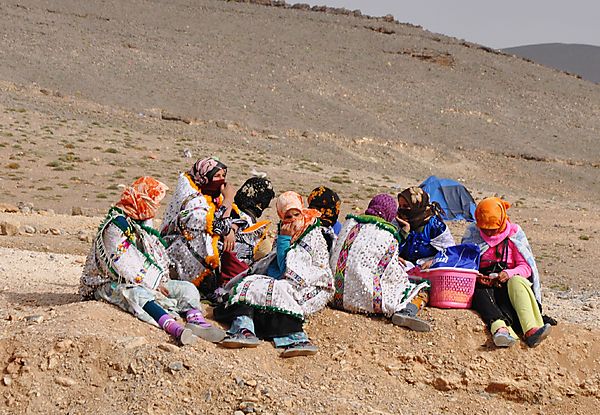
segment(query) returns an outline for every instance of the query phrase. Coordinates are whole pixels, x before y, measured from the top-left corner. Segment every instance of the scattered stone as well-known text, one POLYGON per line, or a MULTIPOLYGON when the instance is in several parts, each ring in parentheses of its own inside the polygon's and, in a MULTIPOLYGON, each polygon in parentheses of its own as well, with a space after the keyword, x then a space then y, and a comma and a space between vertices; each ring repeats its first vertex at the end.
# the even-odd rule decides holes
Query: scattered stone
POLYGON ((175 353, 179 351, 180 351, 180 347, 177 346, 173 344, 167 343, 163 343, 158 346, 161 350, 171 353, 175 353))
POLYGON ((4 375, 3 380, 4 385, 7 386, 11 386, 12 384, 12 377, 9 375, 4 375))
POLYGON ((25 350, 18 350, 13 353, 13 359, 26 359, 29 357, 29 353, 25 350))
POLYGON ((73 343, 72 341, 68 339, 65 339, 60 341, 54 346, 55 350, 60 351, 64 351, 72 347, 73 343))
POLYGON ((485 391, 489 393, 501 393, 508 392, 512 387, 512 383, 508 380, 502 380, 498 381, 491 381, 486 388, 485 391))
POLYGON ((246 414, 255 412, 255 404, 252 402, 247 402, 245 401, 240 403, 239 408, 241 410, 246 414))
POLYGON ((245 415, 243 411, 237 410, 234 412, 234 415, 245 415))
POLYGON ((71 211, 71 215, 74 216, 82 216, 84 215, 83 208, 79 207, 72 207, 71 211))
POLYGON ((455 389, 455 387, 450 380, 440 376, 441 377, 438 377, 433 381, 432 386, 436 389, 440 391, 449 391, 453 389, 455 389))
POLYGON ((43 322, 44 318, 42 315, 31 315, 31 316, 24 317, 26 321, 31 324, 39 324, 39 323, 43 322))
POLYGON ((175 361, 169 364, 169 366, 171 373, 174 373, 183 370, 184 366, 182 362, 178 361, 175 361))
POLYGON ((62 234, 61 230, 57 228, 49 228, 49 233, 50 233, 55 236, 58 236, 62 234))
POLYGON ((18 361, 14 360, 13 361, 9 363, 5 369, 5 372, 12 375, 15 374, 19 373, 20 369, 21 369, 21 365, 18 361))
POLYGON ((120 343, 123 344, 125 349, 132 349, 140 347, 146 344, 147 344, 147 339, 144 337, 126 337, 122 339, 121 338, 120 343))
POLYGON ((269 139, 276 140, 280 138, 280 137, 274 134, 271 134, 267 135, 267 138, 269 139))
POLYGON ((38 210, 37 213, 42 216, 53 216, 55 215, 55 211, 52 209, 48 209, 44 210, 38 210))
POLYGON ((193 154, 191 150, 186 148, 183 152, 183 156, 186 158, 192 158, 193 156, 193 154))
POLYGON ((250 386, 251 387, 256 387, 257 385, 257 381, 253 379, 251 379, 246 381, 245 380, 246 385, 250 386))
POLYGON ((19 223, 17 222, 13 222, 3 221, 1 222, 0 223, 0 235, 9 236, 14 236, 19 234, 19 223))
POLYGON ((0 203, 0 212, 12 213, 16 213, 20 210, 19 209, 17 206, 7 203, 0 203))
POLYGON ((80 231, 78 235, 78 239, 81 241, 85 242, 89 242, 88 243, 92 241, 92 237, 90 235, 83 231, 80 231))
POLYGON ((36 229, 33 226, 29 225, 24 225, 23 228, 22 227, 24 233, 29 234, 34 234, 36 233, 36 229))
POLYGON ((56 378, 55 379, 55 383, 65 387, 70 387, 76 385, 77 382, 73 379, 69 377, 64 377, 60 376, 56 378))

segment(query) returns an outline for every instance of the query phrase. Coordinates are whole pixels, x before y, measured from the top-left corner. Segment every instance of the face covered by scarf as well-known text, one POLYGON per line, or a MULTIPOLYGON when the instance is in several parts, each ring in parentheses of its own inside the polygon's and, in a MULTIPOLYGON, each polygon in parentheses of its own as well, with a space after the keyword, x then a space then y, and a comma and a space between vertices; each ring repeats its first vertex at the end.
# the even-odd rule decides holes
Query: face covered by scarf
POLYGON ((212 157, 199 160, 191 167, 188 173, 197 186, 198 186, 203 194, 216 198, 220 196, 222 185, 226 184, 226 179, 213 180, 213 178, 219 170, 224 170, 226 176, 227 171, 227 167, 217 159, 212 157))
POLYGON ((315 209, 305 208, 303 202, 301 195, 292 191, 287 191, 280 195, 276 200, 276 207, 278 215, 282 223, 294 223, 294 232, 292 236, 292 242, 295 242, 306 230, 309 226, 315 223, 316 219, 320 217, 321 213, 315 209), (294 208, 300 212, 300 215, 291 219, 286 219, 285 217, 286 213, 294 208))
POLYGON ((136 180, 131 186, 126 188, 123 192, 120 200, 117 204, 128 216, 136 220, 148 220, 155 216, 160 202, 164 197, 168 188, 165 184, 149 176, 143 176, 136 180))
POLYGON ((308 203, 308 207, 318 210, 321 214, 320 220, 324 226, 329 227, 333 226, 337 222, 340 212, 340 207, 341 203, 339 195, 332 190, 324 186, 320 186, 312 191, 308 197, 307 201, 308 203))
POLYGON ((401 192, 398 196, 399 205, 405 205, 398 208, 397 214, 399 218, 409 223, 411 230, 416 230, 422 226, 434 215, 442 211, 438 204, 430 204, 429 194, 419 187, 410 187, 401 192))
POLYGON ((267 179, 258 177, 252 177, 245 182, 239 189, 234 197, 234 201, 238 208, 247 213, 253 215, 255 219, 259 218, 275 196, 271 181, 267 179))
POLYGON ((398 206, 396 201, 392 195, 386 194, 378 194, 370 201, 368 207, 365 212, 365 214, 379 217, 387 221, 387 222, 391 222, 395 217, 398 206))
POLYGON ((504 231, 507 225, 508 220, 507 209, 511 206, 509 202, 503 200, 497 197, 489 197, 482 200, 477 206, 475 212, 475 216, 477 225, 480 229, 504 231))

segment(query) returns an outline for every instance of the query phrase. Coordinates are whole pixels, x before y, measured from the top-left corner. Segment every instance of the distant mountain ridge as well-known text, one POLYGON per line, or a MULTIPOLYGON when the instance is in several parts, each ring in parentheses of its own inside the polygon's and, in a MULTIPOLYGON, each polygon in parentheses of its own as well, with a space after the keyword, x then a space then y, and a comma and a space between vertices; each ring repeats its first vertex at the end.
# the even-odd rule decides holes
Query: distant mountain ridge
POLYGON ((527 45, 502 49, 504 52, 526 58, 542 65, 579 75, 584 79, 600 84, 600 47, 591 45, 579 44, 547 43, 549 44, 541 44, 527 45))

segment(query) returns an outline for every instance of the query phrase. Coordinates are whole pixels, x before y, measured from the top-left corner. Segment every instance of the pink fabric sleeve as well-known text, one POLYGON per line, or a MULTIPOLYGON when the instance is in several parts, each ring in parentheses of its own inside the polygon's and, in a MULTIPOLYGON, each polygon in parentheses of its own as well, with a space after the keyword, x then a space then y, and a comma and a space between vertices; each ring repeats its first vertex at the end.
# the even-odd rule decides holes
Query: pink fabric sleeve
POLYGON ((532 269, 531 268, 523 256, 512 241, 509 241, 508 246, 510 250, 509 253, 509 263, 514 265, 513 268, 507 269, 505 270, 509 277, 513 277, 515 275, 519 275, 526 278, 530 277, 532 273, 532 269))

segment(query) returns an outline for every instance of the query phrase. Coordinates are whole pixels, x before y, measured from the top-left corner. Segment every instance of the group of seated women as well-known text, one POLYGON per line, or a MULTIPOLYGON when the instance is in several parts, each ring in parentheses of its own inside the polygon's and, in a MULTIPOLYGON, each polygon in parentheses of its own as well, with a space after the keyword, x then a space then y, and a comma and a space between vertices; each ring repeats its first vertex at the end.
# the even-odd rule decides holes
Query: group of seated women
MULTIPOLYGON (((351 312, 385 316, 395 325, 422 332, 431 330, 431 324, 417 315, 428 302, 428 280, 414 280, 406 273, 414 267, 427 269, 438 252, 456 244, 441 216, 442 209, 419 187, 407 188, 396 197, 386 194, 375 195, 363 214, 348 215, 342 225, 338 220, 341 202, 338 194, 325 187, 317 187, 308 197, 306 207, 300 194, 288 190, 277 197, 269 179, 251 177, 236 191, 227 180, 227 166, 213 157, 197 161, 187 172, 181 174, 158 231, 151 224, 168 189, 166 185, 150 177, 142 177, 124 190, 120 200, 109 212, 99 228, 81 278, 80 291, 83 299, 105 300, 163 329, 184 346, 202 338, 229 348, 255 347, 263 340, 271 340, 284 357, 311 355, 318 351, 303 329, 306 318, 328 306, 351 312), (259 219, 273 200, 279 221, 273 243, 269 242, 269 221, 259 219), (205 320, 200 300, 212 302, 214 319, 230 327, 226 332, 205 320)), ((539 275, 527 238, 519 226, 510 222, 506 213, 509 203, 497 198, 486 198, 476 208, 476 224, 468 228, 463 241, 477 244, 481 248, 480 274, 473 300, 473 308, 480 313, 491 331, 494 345, 507 348, 517 342, 517 332, 522 333, 527 346, 535 347, 549 334, 551 326, 542 319, 539 275)))

